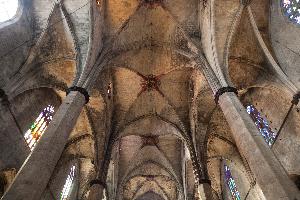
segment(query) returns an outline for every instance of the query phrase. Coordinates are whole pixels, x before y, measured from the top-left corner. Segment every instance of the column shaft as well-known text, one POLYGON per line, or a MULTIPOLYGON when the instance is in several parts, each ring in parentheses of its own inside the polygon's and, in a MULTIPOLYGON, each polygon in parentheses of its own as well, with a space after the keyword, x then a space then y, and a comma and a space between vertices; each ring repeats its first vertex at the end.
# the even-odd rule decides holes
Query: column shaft
POLYGON ((40 200, 55 167, 64 149, 64 147, 85 103, 85 98, 81 93, 73 91, 68 95, 59 108, 54 117, 54 118, 32 152, 24 163, 11 186, 1 199, 2 200, 40 200))
POLYGON ((214 198, 212 192, 211 186, 207 183, 203 183, 198 186, 198 191, 200 200, 214 200, 214 198))

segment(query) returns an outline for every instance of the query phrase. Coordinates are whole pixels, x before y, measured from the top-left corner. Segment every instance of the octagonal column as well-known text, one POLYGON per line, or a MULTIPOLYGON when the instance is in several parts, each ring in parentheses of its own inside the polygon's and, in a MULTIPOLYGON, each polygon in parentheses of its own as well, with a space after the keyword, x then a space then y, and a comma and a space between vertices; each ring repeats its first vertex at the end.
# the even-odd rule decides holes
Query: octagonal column
POLYGON ((200 200, 215 200, 213 196, 211 185, 208 183, 201 183, 198 187, 198 191, 200 200))
POLYGON ((231 92, 229 93, 225 93, 219 97, 219 104, 231 129, 233 137, 240 152, 247 160, 252 171, 253 172, 260 187, 267 200, 300 200, 300 192, 295 185, 289 178, 287 173, 273 152, 265 142, 262 137, 250 116, 246 111, 245 107, 242 105, 236 94, 231 92))
POLYGON ((273 152, 265 142, 262 137, 250 116, 246 111, 245 107, 243 106, 234 91, 235 88, 227 87, 228 90, 221 91, 222 85, 204 56, 205 55, 199 54, 199 57, 194 58, 198 68, 202 71, 214 94, 217 94, 217 101, 231 129, 233 137, 240 153, 245 157, 263 193, 267 200, 300 200, 300 192, 294 183, 292 182, 287 173, 273 152))
POLYGON ((91 184, 88 200, 102 200, 104 193, 104 191, 105 187, 103 182, 99 180, 94 180, 90 182, 92 183, 91 184))
POLYGON ((57 111, 53 119, 31 153, 22 166, 12 184, 4 195, 0 200, 40 200, 55 167, 63 151, 68 138, 75 125, 77 120, 86 101, 85 96, 81 93, 77 91, 72 91, 67 96, 57 111))

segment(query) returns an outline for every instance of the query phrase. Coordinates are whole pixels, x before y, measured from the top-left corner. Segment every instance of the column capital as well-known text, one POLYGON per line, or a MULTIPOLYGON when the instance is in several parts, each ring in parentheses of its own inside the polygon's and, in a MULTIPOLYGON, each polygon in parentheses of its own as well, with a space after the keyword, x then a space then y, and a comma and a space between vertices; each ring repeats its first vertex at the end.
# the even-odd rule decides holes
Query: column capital
POLYGON ((104 188, 106 188, 106 185, 102 180, 98 179, 93 179, 95 180, 91 180, 90 183, 90 187, 92 187, 94 185, 100 185, 104 188))
POLYGON ((201 184, 205 184, 206 183, 210 185, 211 185, 211 180, 207 179, 200 179, 199 182, 201 184))
POLYGON ((77 91, 81 93, 83 95, 84 95, 86 102, 86 104, 89 102, 90 96, 87 90, 84 88, 76 86, 73 86, 69 88, 66 90, 66 95, 67 95, 72 91, 77 91))
POLYGON ((222 87, 218 89, 218 90, 215 94, 215 95, 214 99, 216 104, 218 104, 219 98, 219 97, 225 93, 230 92, 232 92, 236 94, 237 96, 238 94, 238 90, 236 88, 229 86, 225 86, 227 87, 222 87))
POLYGON ((93 179, 95 180, 90 181, 90 184, 88 200, 99 200, 103 198, 103 193, 104 193, 106 189, 106 185, 102 180, 98 179, 93 179))
POLYGON ((297 105, 299 103, 300 97, 300 91, 293 96, 293 100, 291 102, 292 104, 297 105))
POLYGON ((248 6, 251 2, 251 0, 240 0, 240 3, 245 6, 248 6))

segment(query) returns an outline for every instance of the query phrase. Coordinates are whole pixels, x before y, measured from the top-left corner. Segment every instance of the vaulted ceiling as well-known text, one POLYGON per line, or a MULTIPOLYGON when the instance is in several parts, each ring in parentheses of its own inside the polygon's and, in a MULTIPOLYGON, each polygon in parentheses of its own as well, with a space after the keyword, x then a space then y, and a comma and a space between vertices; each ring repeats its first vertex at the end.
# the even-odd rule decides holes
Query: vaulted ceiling
POLYGON ((117 148, 119 156, 118 190, 117 195, 126 199, 146 199, 153 195, 158 199, 183 199, 182 176, 182 161, 184 157, 184 145, 182 141, 182 134, 190 134, 190 109, 194 91, 192 85, 191 77, 198 72, 193 68, 193 64, 186 58, 175 51, 188 44, 184 37, 185 33, 191 34, 197 31, 197 9, 193 9, 197 6, 197 1, 192 1, 188 4, 183 1, 139 1, 126 0, 121 2, 116 0, 109 0, 106 5, 107 13, 105 17, 105 38, 112 38, 116 40, 108 40, 112 45, 113 50, 117 55, 106 67, 108 73, 111 73, 112 79, 113 100, 112 133, 118 139, 115 143, 120 148, 117 148), (185 30, 184 34, 181 29, 185 30))
MULTIPOLYGON (((50 188, 58 194, 62 183, 62 171, 75 159, 79 159, 82 177, 79 195, 83 200, 88 190, 88 181, 94 178, 101 167, 108 167, 108 185, 117 199, 140 200, 166 200, 183 199, 185 195, 195 195, 195 183, 192 163, 187 143, 194 143, 203 166, 210 177, 215 195, 221 197, 222 188, 220 168, 222 159, 231 160, 247 182, 248 187, 253 178, 235 144, 229 127, 220 109, 213 100, 213 94, 204 76, 194 62, 186 56, 196 52, 203 52, 217 75, 224 72, 224 79, 239 89, 242 102, 246 105, 252 103, 272 114, 273 127, 278 128, 288 104, 288 93, 283 88, 264 53, 257 34, 261 36, 271 55, 275 56, 269 36, 269 1, 252 0, 251 9, 241 7, 240 0, 217 0, 213 1, 183 0, 109 0, 91 4, 103 15, 90 21, 89 6, 80 0, 72 1, 66 0, 59 4, 55 4, 49 0, 34 0, 32 6, 33 30, 22 30, 24 40, 35 34, 43 33, 35 45, 22 47, 16 54, 20 57, 14 63, 9 57, 0 62, 11 65, 2 71, 0 87, 13 88, 8 91, 14 105, 14 110, 23 129, 33 118, 23 120, 22 112, 34 102, 47 97, 57 108, 64 97, 63 90, 77 82, 84 68, 96 58, 101 49, 108 50, 110 58, 103 68, 90 93, 90 102, 84 108, 70 137, 60 161, 50 183, 50 188), (42 28, 51 23, 51 27, 45 33, 42 28), (39 96, 35 101, 31 100, 34 95, 39 96), (22 101, 24 109, 18 108, 22 101), (280 109, 273 109, 281 104, 280 109), (55 97, 50 97, 53 92, 55 97)), ((288 170, 299 172, 294 162, 282 152, 283 159, 288 160, 288 170)), ((42 105, 38 105, 34 110, 39 110, 42 105)), ((295 121, 300 116, 294 113, 295 121)))

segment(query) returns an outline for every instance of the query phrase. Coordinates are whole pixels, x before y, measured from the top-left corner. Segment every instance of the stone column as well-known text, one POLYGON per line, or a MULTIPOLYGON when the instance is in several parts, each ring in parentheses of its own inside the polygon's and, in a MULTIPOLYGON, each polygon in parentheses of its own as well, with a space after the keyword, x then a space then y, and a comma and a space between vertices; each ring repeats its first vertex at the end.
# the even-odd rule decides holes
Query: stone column
POLYGON ((63 151, 68 138, 77 120, 86 101, 85 96, 79 92, 75 91, 71 91, 67 96, 55 114, 54 118, 45 132, 19 171, 14 181, 2 198, 0 200, 40 200, 56 165, 63 151))
POLYGON ((193 168, 193 172, 195 180, 195 183, 197 187, 199 196, 200 196, 201 200, 213 200, 212 192, 210 184, 210 180, 206 177, 203 171, 203 167, 200 160, 198 158, 197 154, 195 150, 195 146, 191 143, 193 142, 188 142, 186 143, 189 150, 193 168))
POLYGON ((285 170, 268 145, 266 144, 254 123, 246 111, 245 107, 241 103, 237 96, 233 93, 225 93, 219 97, 219 104, 230 127, 237 146, 242 155, 244 155, 248 162, 251 169, 254 174, 259 185, 263 193, 267 200, 300 200, 300 192, 288 176, 285 170))
POLYGON ((104 187, 102 182, 100 183, 95 183, 91 185, 89 195, 88 200, 102 200, 102 199, 104 195, 104 191, 105 187, 104 187))
MULTIPOLYGON (((290 179, 287 173, 273 152, 265 142, 254 123, 246 111, 245 107, 241 103, 237 96, 232 92, 228 92, 220 95, 218 102, 231 129, 233 137, 240 152, 246 159, 263 193, 267 200, 300 200, 300 193, 296 186, 290 179)), ((212 90, 215 94, 222 86, 219 80, 204 56, 205 55, 200 54, 194 58, 198 69, 202 71, 212 90)))
MULTIPOLYGON (((105 151, 105 155, 102 161, 98 160, 99 164, 97 171, 97 178, 93 180, 90 182, 90 186, 88 200, 102 200, 104 196, 105 189, 107 188, 106 186, 106 182, 108 171, 110 160, 110 158, 109 160, 112 151, 113 143, 112 138, 110 138, 110 140, 105 151)), ((108 194, 107 192, 106 195, 108 194)))
POLYGON ((197 150, 197 156, 200 163, 201 161, 202 165, 202 171, 201 176, 202 178, 198 187, 198 191, 200 196, 200 200, 215 200, 213 194, 212 188, 211 186, 211 182, 209 179, 207 168, 207 160, 203 157, 205 156, 206 146, 204 145, 206 132, 207 128, 204 124, 201 124, 201 129, 203 129, 202 131, 198 131, 197 133, 201 139, 198 139, 197 150))
POLYGON ((198 187, 198 191, 200 200, 215 200, 212 193, 212 189, 210 184, 208 183, 201 183, 198 187))

